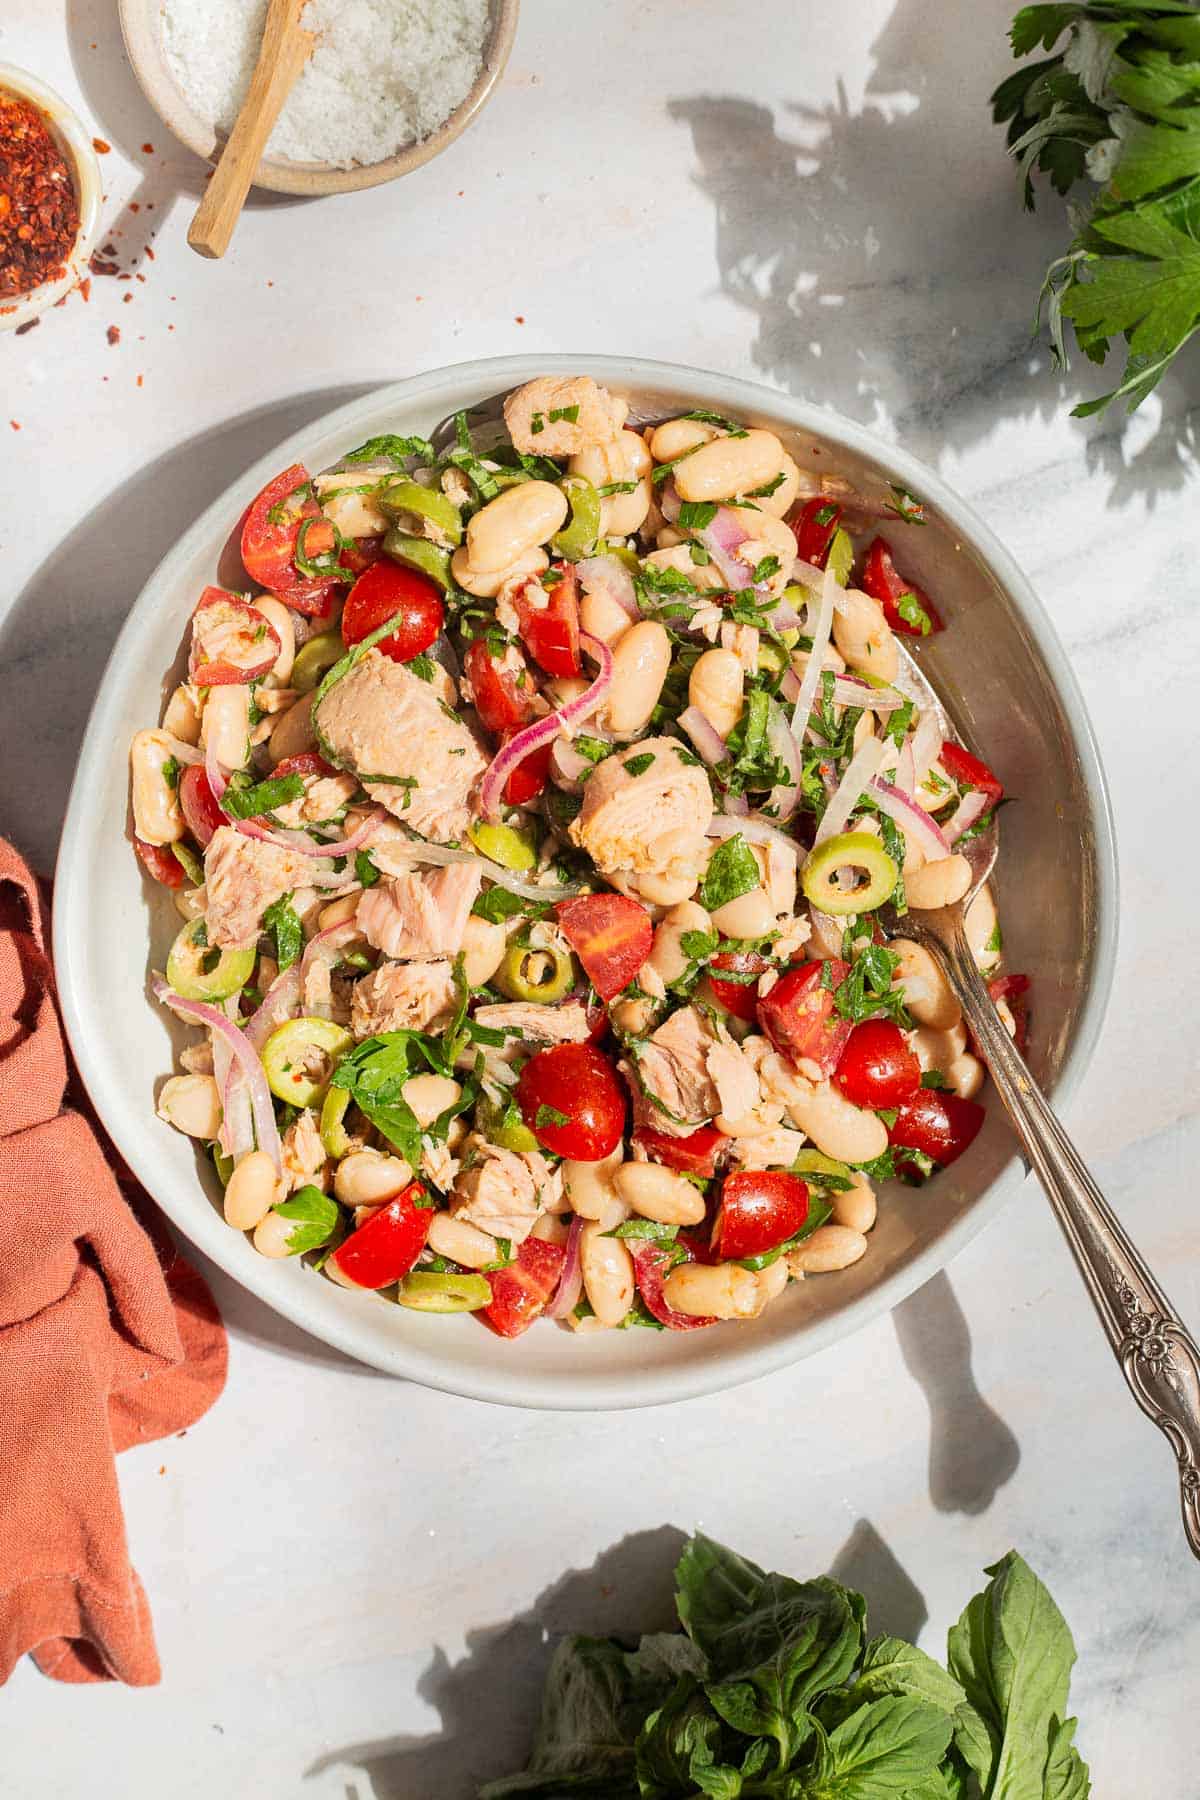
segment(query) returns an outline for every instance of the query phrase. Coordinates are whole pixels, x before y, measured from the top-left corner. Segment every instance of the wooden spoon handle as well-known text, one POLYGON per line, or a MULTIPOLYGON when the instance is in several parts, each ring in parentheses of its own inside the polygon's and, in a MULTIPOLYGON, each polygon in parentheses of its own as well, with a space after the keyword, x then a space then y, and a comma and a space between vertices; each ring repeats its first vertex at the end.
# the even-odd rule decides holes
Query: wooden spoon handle
POLYGON ((196 252, 208 258, 221 258, 227 249, 268 138, 290 90, 313 48, 313 35, 299 28, 298 19, 305 0, 275 0, 268 12, 261 49, 246 98, 188 232, 187 241, 196 252))

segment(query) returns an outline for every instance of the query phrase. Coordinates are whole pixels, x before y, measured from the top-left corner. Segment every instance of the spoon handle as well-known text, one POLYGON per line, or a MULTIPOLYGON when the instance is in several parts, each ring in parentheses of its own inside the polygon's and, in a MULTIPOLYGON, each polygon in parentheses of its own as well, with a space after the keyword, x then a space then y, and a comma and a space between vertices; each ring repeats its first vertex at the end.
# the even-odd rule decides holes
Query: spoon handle
POLYGON ((1071 1141, 1030 1074, 988 994, 963 932, 961 908, 956 928, 944 937, 922 930, 919 938, 941 963, 954 990, 1030 1164, 1039 1177, 1082 1274, 1129 1389, 1143 1412, 1160 1428, 1174 1448, 1178 1464, 1184 1528, 1193 1554, 1200 1559, 1200 1349, 1100 1192, 1071 1141))

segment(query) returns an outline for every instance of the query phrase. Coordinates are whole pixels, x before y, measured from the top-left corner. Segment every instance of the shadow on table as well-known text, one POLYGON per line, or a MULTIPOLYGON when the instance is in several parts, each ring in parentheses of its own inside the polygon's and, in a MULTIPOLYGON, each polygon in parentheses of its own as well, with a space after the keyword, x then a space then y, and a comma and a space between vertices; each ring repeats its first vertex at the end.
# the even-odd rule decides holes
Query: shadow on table
MULTIPOLYGON (((418 1684, 418 1692, 440 1715, 440 1734, 352 1744, 328 1753, 305 1772, 309 1778, 343 1766, 362 1772, 366 1785, 347 1774, 345 1800, 472 1800, 479 1785, 524 1765, 537 1719, 543 1682, 558 1637, 567 1633, 617 1637, 631 1642, 644 1632, 676 1629, 673 1573, 687 1535, 672 1526, 632 1534, 604 1553, 587 1570, 573 1570, 543 1592, 517 1620, 469 1634, 467 1657, 452 1666, 439 1647, 418 1684)), ((860 1519, 830 1568, 835 1578, 867 1592, 872 1628, 915 1637, 928 1617, 923 1597, 869 1522, 860 1519)))
POLYGON ((240 472, 284 437, 372 388, 366 383, 317 390, 250 411, 184 442, 137 473, 96 507, 56 548, 17 595, 0 628, 0 664, 5 670, 5 735, 8 752, 0 762, 0 817, 4 830, 43 872, 50 872, 84 727, 110 647, 145 580, 174 541, 240 472))
POLYGON ((933 1505, 941 1512, 975 1515, 986 1510, 1020 1463, 1020 1448, 1010 1428, 978 1390, 972 1366, 971 1339, 967 1321, 946 1273, 941 1272, 893 1310, 892 1315, 905 1364, 924 1392, 930 1413, 929 1490, 933 1505))
MULTIPOLYGON (((1116 357, 1102 374, 1077 357, 1067 380, 1053 371, 1045 342, 1031 341, 1032 314, 1046 268, 1067 246, 1069 227, 1061 199, 1042 191, 1036 216, 1023 215, 1017 176, 990 116, 989 92, 1011 69, 1006 36, 1012 0, 940 8, 933 24, 927 0, 900 0, 870 50, 870 73, 862 102, 852 104, 840 82, 835 102, 822 108, 786 104, 779 113, 746 98, 700 94, 671 99, 667 112, 691 129, 701 190, 713 200, 722 287, 756 324, 750 352, 759 369, 793 393, 828 404, 847 416, 898 437, 935 466, 985 440, 1004 420, 1049 420, 1080 396, 1112 387, 1116 357)), ((1180 487, 1195 471, 1196 421, 1179 378, 1162 383, 1162 417, 1155 430, 1156 401, 1131 428, 1119 410, 1085 427, 1089 461, 1111 476, 1110 506, 1180 487)))

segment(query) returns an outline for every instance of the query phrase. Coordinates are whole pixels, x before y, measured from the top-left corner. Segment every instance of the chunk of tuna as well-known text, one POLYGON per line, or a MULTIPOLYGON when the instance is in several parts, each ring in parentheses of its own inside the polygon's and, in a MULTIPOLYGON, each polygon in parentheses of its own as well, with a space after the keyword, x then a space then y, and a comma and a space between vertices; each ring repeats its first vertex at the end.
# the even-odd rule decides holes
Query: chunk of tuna
POLYGON ((472 1140, 467 1148, 451 1199, 451 1210, 455 1217, 473 1225, 495 1237, 519 1244, 528 1236, 541 1210, 537 1184, 532 1170, 523 1156, 482 1140, 472 1140))
POLYGON ((284 895, 299 888, 310 871, 305 857, 275 845, 248 838, 230 826, 220 826, 214 834, 205 853, 205 916, 209 944, 219 949, 253 946, 260 933, 263 911, 284 895))
POLYGON ((514 446, 521 451, 555 458, 571 456, 591 445, 611 442, 618 438, 628 413, 628 402, 618 399, 588 376, 563 378, 546 376, 533 379, 509 395, 503 405, 505 423, 514 446))
POLYGON ((363 893, 355 920, 371 945, 393 958, 441 956, 454 957, 461 950, 468 917, 481 886, 482 872, 476 864, 456 864, 425 873, 404 873, 363 893))
POLYGON ((328 1184, 327 1158, 314 1112, 306 1109, 285 1131, 282 1138, 282 1157, 284 1176, 290 1193, 310 1184, 325 1188, 328 1184))
POLYGON ((385 962, 356 984, 353 992, 351 1028, 359 1039, 379 1033, 403 1029, 426 1030, 449 1017, 455 1004, 456 996, 452 965, 447 959, 385 962))
POLYGON ((473 1015, 478 1024, 509 1033, 515 1043, 530 1039, 542 1045, 586 1041, 590 1034, 585 1007, 576 1001, 558 1005, 544 1005, 535 1003, 507 1002, 480 1006, 473 1015))
POLYGON ((675 739, 661 737, 642 740, 621 755, 611 756, 597 766, 585 785, 582 811, 570 827, 570 836, 606 875, 659 874, 674 876, 699 873, 707 856, 706 832, 714 813, 713 795, 705 772, 675 739), (653 760, 637 774, 630 774, 623 761, 633 759, 636 768, 647 755, 653 760))
POLYGON ((735 1121, 752 1112, 761 1097, 756 1071, 723 1026, 716 1027, 696 1007, 687 1006, 675 1011, 642 1045, 636 1056, 636 1078, 632 1084, 637 1122, 672 1136, 685 1135, 719 1115, 735 1121))

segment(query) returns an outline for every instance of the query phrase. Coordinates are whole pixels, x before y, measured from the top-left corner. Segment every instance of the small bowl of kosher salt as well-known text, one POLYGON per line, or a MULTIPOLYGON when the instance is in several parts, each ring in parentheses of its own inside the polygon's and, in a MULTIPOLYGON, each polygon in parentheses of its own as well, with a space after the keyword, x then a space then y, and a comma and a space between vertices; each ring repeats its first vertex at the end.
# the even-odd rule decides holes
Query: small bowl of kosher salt
MULTIPOLYGON (((387 182, 429 161, 457 137, 480 111, 505 67, 515 31, 519 0, 308 0, 300 23, 316 37, 313 51, 287 98, 254 177, 256 186, 287 194, 316 195, 355 190, 387 182)), ((120 0, 120 17, 130 62, 149 101, 169 128, 188 147, 209 161, 217 158, 249 87, 262 39, 268 0, 120 0)))

